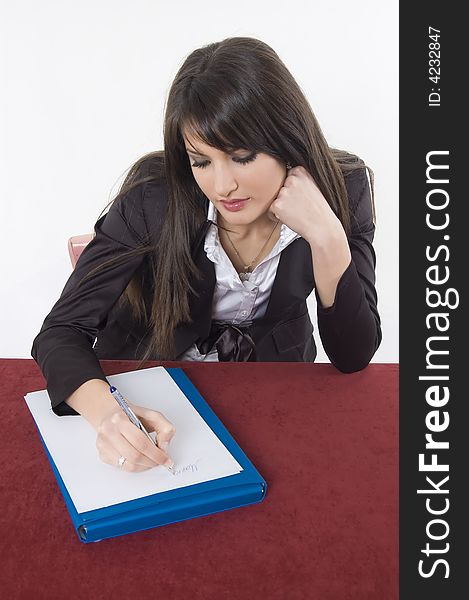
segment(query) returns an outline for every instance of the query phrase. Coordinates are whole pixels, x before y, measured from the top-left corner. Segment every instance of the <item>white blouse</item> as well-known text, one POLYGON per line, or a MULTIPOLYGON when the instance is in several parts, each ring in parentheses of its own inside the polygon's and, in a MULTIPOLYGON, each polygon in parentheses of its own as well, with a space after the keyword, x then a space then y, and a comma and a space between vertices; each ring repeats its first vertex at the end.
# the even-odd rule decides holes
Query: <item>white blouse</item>
MULTIPOLYGON (((247 325, 255 319, 263 317, 266 311, 281 254, 285 247, 301 236, 282 223, 279 238, 269 254, 256 266, 246 281, 242 281, 220 242, 217 227, 212 224, 206 233, 204 248, 207 256, 215 265, 216 280, 212 308, 212 321, 220 323, 242 324, 247 325)), ((215 346, 206 354, 201 354, 195 342, 192 347, 177 357, 177 360, 208 361, 218 361, 218 354, 215 346)), ((213 223, 217 223, 217 212, 214 206, 210 201, 207 217, 213 223)))

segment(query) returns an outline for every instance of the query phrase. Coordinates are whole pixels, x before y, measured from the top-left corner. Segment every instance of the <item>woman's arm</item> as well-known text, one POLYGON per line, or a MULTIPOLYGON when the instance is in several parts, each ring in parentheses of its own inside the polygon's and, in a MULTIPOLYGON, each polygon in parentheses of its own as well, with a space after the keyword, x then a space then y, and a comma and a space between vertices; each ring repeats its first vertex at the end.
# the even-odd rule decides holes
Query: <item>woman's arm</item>
POLYGON ((108 414, 115 412, 118 407, 116 402, 109 390, 109 385, 104 381, 100 379, 91 379, 81 385, 65 400, 66 404, 70 407, 77 413, 82 415, 92 426, 96 431, 108 414), (93 397, 93 402, 88 401, 93 397))
POLYGON ((322 307, 327 308, 333 305, 336 294, 338 283, 349 265, 351 260, 351 254, 346 235, 341 223, 337 218, 336 227, 324 231, 322 235, 308 240, 311 248, 314 279, 315 285, 316 295, 320 302, 322 307))
POLYGON ((135 472, 143 471, 162 464, 170 469, 174 464, 167 452, 168 445, 175 434, 175 428, 160 412, 129 404, 138 417, 143 421, 147 431, 156 431, 158 446, 150 443, 146 436, 133 425, 118 405, 110 393, 108 384, 98 379, 94 379, 84 383, 66 400, 66 404, 86 419, 97 432, 96 445, 100 459, 104 462, 115 467, 119 465, 119 456, 125 457, 125 470, 135 472))
POLYGON ((310 173, 302 165, 291 169, 280 191, 270 207, 270 211, 307 241, 311 247, 319 330, 325 351, 332 363, 343 372, 357 371, 366 367, 381 342, 380 320, 377 309, 377 299, 375 287, 375 256, 372 244, 374 233, 370 190, 365 168, 355 170, 345 178, 351 214, 351 234, 347 237, 340 221, 331 208, 310 173))
MULTIPOLYGON (((352 214, 351 219, 351 233, 348 239, 349 256, 345 250, 343 240, 336 246, 339 258, 335 264, 344 269, 343 273, 339 276, 333 294, 334 282, 327 288, 327 278, 322 275, 327 272, 327 259, 321 264, 321 255, 316 256, 316 265, 313 257, 313 262, 317 283, 315 291, 317 302, 318 327, 325 352, 333 364, 342 372, 352 372, 360 370, 367 366, 379 346, 382 337, 379 314, 377 308, 377 295, 375 287, 375 267, 376 259, 372 244, 375 230, 373 220, 370 188, 365 168, 352 173, 346 178, 346 182, 352 214)), ((335 271, 331 268, 334 277, 335 271)))
POLYGON ((93 348, 94 341, 100 329, 104 327, 109 313, 143 260, 143 255, 130 258, 124 256, 128 251, 139 247, 148 234, 144 212, 146 184, 140 184, 123 197, 114 202, 107 214, 99 219, 95 225, 96 235, 83 251, 57 302, 45 319, 40 331, 33 341, 31 353, 45 377, 52 406, 56 414, 77 414, 74 409, 63 403, 86 381, 106 379, 93 348), (90 271, 106 260, 119 257, 123 258, 116 264, 106 268, 81 284, 82 278, 90 271))

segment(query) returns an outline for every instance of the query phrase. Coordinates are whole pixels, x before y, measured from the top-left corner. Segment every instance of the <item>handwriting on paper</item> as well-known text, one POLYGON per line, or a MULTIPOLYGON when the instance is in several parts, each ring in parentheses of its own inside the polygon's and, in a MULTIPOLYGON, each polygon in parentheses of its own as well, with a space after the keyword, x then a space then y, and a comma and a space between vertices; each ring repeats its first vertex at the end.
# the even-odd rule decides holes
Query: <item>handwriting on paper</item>
POLYGON ((177 468, 173 471, 173 475, 176 476, 184 474, 182 473, 193 472, 191 473, 199 471, 198 470, 198 464, 196 464, 200 462, 200 458, 193 463, 190 463, 178 468, 177 468))

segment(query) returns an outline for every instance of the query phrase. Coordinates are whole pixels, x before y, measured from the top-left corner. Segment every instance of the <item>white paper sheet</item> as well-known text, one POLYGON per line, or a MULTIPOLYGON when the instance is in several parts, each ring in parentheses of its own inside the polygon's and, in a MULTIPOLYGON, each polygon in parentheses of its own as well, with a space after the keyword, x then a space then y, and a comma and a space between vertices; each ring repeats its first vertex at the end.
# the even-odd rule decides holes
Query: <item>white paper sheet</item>
POLYGON ((183 487, 239 473, 243 469, 198 413, 170 376, 164 367, 154 367, 107 377, 108 381, 134 404, 160 411, 176 427, 176 433, 168 447, 168 453, 174 461, 174 476, 162 465, 140 473, 129 473, 104 463, 99 459, 96 447, 96 432, 82 416, 56 416, 51 409, 49 396, 46 390, 27 393, 25 399, 76 508, 79 513, 131 500, 160 492, 183 487))

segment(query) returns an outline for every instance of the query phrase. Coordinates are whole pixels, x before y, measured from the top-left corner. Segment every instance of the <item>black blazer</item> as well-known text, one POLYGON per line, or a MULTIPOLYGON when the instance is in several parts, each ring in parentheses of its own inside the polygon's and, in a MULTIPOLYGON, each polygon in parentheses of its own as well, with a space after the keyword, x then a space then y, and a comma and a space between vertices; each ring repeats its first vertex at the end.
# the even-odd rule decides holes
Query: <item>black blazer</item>
MULTIPOLYGON (((78 282, 89 271, 103 261, 137 247, 146 241, 158 239, 167 206, 167 185, 163 182, 150 182, 138 186, 113 203, 108 213, 95 222, 95 238, 85 248, 63 290, 34 340, 31 353, 44 375, 54 411, 58 414, 75 414, 63 401, 85 381, 96 378, 106 380, 98 359, 140 359, 150 337, 144 326, 134 321, 128 308, 117 301, 134 274, 138 271, 145 281, 149 267, 148 258, 134 257, 105 270, 78 287, 78 282)), ((348 239, 353 259, 339 281, 333 307, 323 308, 316 293, 319 332, 326 353, 333 364, 344 373, 363 369, 369 362, 382 340, 375 285, 375 256, 372 245, 374 234, 369 184, 364 168, 347 175, 346 183, 352 214, 351 233, 348 239)), ((306 299, 315 288, 310 245, 300 237, 282 251, 265 316, 255 321, 249 331, 256 347, 254 361, 315 361, 316 349, 306 299)), ((204 250, 205 235, 211 222, 205 221, 197 234, 192 252, 195 263, 204 275, 193 283, 196 293, 190 297, 192 323, 178 326, 175 332, 177 356, 185 351, 195 342, 204 340, 210 332, 213 293, 216 281, 214 265, 207 257, 204 250)), ((144 299, 150 305, 148 285, 144 290, 144 299)))

